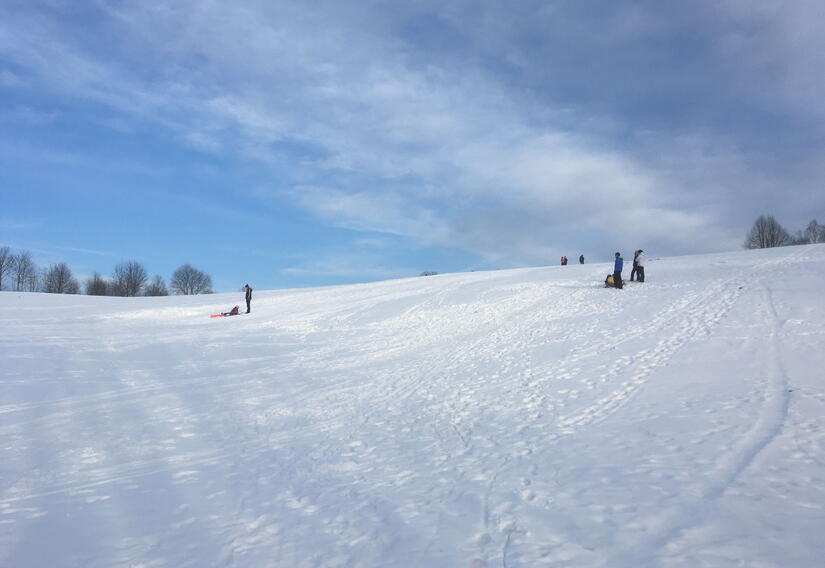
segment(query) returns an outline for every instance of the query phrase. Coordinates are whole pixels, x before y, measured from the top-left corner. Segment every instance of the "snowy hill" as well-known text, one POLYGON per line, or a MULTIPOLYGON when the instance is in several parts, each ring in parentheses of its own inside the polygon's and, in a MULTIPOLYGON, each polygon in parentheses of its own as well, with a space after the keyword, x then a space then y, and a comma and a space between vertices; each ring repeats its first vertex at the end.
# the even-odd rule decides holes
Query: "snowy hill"
POLYGON ((606 264, 447 275, 342 287, 255 293, 252 315, 210 319, 208 315, 243 303, 242 294, 130 299, 0 293, 0 453, 0 567, 266 567, 700 566, 821 567, 825 556, 825 245, 650 260, 646 283, 615 290, 600 285, 610 268, 606 264))

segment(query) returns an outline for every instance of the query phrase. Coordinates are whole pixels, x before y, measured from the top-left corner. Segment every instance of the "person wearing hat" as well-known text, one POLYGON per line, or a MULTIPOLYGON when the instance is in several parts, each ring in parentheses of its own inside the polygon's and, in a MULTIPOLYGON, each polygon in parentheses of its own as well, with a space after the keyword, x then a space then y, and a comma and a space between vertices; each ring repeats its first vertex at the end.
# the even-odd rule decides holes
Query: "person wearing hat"
POLYGON ((645 272, 644 268, 645 256, 643 250, 639 249, 635 260, 636 270, 638 276, 637 280, 642 284, 645 280, 645 272))
POLYGON ((630 279, 631 282, 635 280, 635 278, 638 273, 638 257, 641 251, 639 250, 634 251, 634 255, 630 279))
POLYGON ((246 313, 249 314, 251 310, 252 289, 247 283, 244 287, 245 295, 245 299, 247 307, 247 309, 246 313))
POLYGON ((621 275, 623 267, 623 259, 620 252, 616 252, 615 255, 614 270, 613 277, 614 287, 618 289, 622 289, 622 277, 621 275))

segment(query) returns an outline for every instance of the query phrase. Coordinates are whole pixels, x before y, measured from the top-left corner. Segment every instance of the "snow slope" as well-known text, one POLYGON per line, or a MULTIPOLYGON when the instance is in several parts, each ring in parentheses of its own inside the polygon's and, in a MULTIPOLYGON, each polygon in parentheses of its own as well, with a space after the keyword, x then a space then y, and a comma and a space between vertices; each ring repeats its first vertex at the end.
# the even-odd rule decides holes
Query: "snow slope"
POLYGON ((208 315, 242 303, 242 294, 127 299, 0 293, 0 567, 266 567, 702 566, 821 567, 825 562, 825 300, 825 245, 650 260, 647 282, 616 290, 601 287, 608 264, 446 275, 343 287, 256 293, 251 316, 209 319, 208 315))

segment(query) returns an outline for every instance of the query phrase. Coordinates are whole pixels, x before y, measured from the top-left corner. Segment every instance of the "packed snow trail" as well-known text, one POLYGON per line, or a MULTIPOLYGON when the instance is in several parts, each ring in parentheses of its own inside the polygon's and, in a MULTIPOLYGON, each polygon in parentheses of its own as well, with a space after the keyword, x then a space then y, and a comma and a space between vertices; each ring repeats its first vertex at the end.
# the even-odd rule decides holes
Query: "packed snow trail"
POLYGON ((466 566, 628 566, 822 566, 825 525, 825 349, 825 245, 651 260, 646 282, 617 290, 601 286, 610 266, 596 264, 436 276, 343 287, 256 293, 252 315, 211 319, 207 316, 239 302, 241 295, 121 299, 0 292, 0 387, 0 566, 180 567, 229 566, 466 566))

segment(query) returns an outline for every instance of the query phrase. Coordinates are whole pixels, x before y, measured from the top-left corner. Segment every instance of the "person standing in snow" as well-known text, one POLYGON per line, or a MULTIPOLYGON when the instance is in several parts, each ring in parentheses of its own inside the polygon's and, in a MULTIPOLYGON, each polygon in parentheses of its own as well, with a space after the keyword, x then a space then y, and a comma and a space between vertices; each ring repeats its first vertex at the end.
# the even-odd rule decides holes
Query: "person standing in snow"
POLYGON ((584 257, 583 255, 584 254, 580 255, 579 260, 580 264, 584 264, 584 257))
POLYGON ((244 287, 245 295, 245 299, 247 307, 247 309, 246 313, 249 314, 251 310, 252 290, 252 289, 247 283, 244 287))
POLYGON ((645 273, 644 268, 645 256, 643 250, 639 249, 634 263, 636 266, 635 270, 636 270, 638 275, 638 279, 637 279, 640 283, 645 281, 645 273))
POLYGON ((630 277, 630 281, 634 281, 635 276, 638 274, 638 257, 640 253, 640 250, 636 250, 635 252, 634 250, 634 256, 631 274, 630 277))
POLYGON ((614 270, 613 277, 614 287, 618 289, 622 289, 622 278, 621 274, 623 269, 623 259, 620 252, 616 252, 615 255, 614 270))

